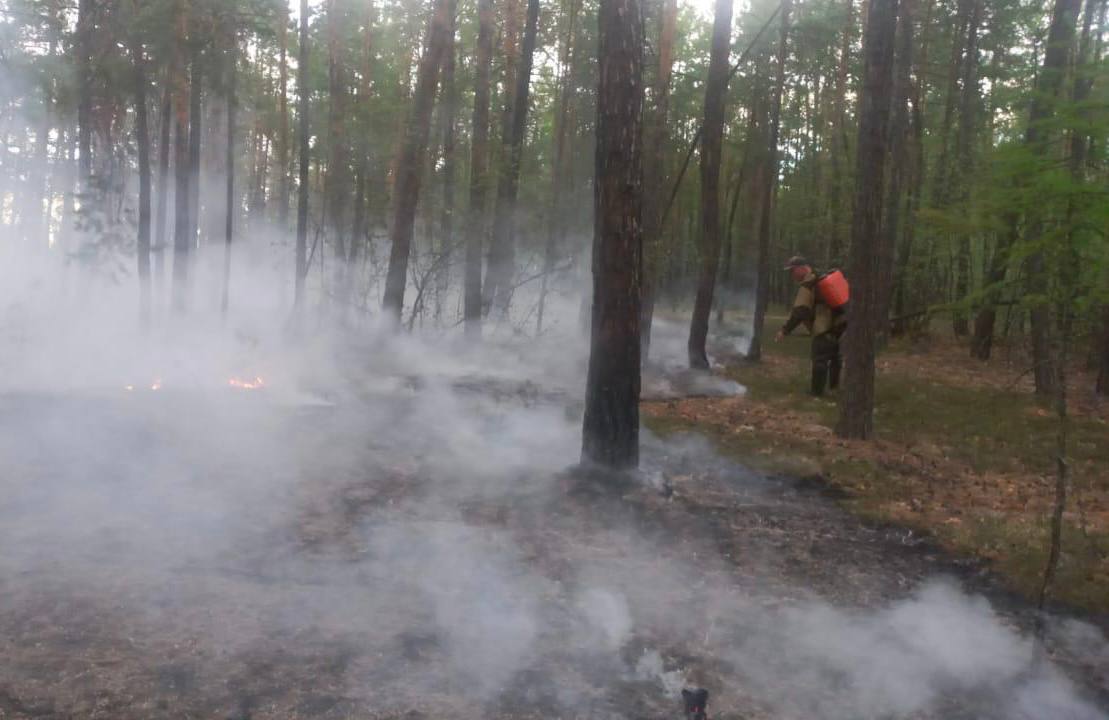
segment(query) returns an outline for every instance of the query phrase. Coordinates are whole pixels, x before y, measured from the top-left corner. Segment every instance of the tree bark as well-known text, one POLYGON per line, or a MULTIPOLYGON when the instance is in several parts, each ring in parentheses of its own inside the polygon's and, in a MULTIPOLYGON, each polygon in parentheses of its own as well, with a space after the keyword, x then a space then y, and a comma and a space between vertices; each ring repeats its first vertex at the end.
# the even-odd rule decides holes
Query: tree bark
POLYGON ((295 293, 294 306, 299 309, 303 309, 304 289, 307 272, 307 240, 309 201, 309 74, 308 63, 309 59, 308 46, 309 36, 308 17, 309 13, 308 0, 300 0, 300 24, 298 58, 298 73, 297 90, 298 94, 299 170, 297 226, 297 233, 295 251, 295 293))
POLYGON ((232 250, 235 211, 234 172, 235 130, 237 103, 236 89, 237 75, 238 43, 237 33, 232 29, 228 61, 226 164, 225 252, 223 292, 221 307, 222 315, 226 318, 229 308, 232 250))
POLYGON ((398 325, 401 319, 410 251, 421 180, 420 176, 424 163, 430 131, 431 118, 439 72, 448 45, 450 0, 436 0, 433 13, 429 20, 426 49, 419 65, 412 109, 398 161, 393 222, 390 234, 391 246, 383 303, 383 308, 398 325))
POLYGON ((456 134, 457 92, 455 76, 456 64, 456 2, 452 0, 449 15, 448 45, 444 59, 441 84, 442 151, 441 155, 443 204, 440 212, 439 255, 437 259, 435 313, 436 320, 441 319, 444 299, 449 289, 454 239, 454 225, 456 158, 455 140, 456 134))
MULTIPOLYGON (((978 85, 978 33, 982 15, 982 0, 971 0, 972 6, 968 21, 963 62, 961 95, 955 149, 960 167, 956 184, 961 213, 969 220, 970 185, 969 179, 974 173, 975 154, 974 150, 975 136, 978 124, 978 109, 980 93, 978 85)), ((955 291, 957 302, 962 302, 969 293, 970 273, 970 239, 965 231, 959 233, 955 291)), ((965 337, 968 333, 967 313, 958 308, 953 315, 953 329, 956 337, 965 337)))
POLYGON ((490 250, 489 269, 485 290, 487 302, 502 316, 507 314, 513 290, 512 280, 515 263, 515 240, 516 210, 523 145, 525 137, 531 73, 537 36, 539 0, 528 0, 527 16, 519 66, 516 71, 516 86, 512 96, 513 104, 511 127, 503 147, 502 168, 498 180, 498 188, 493 237, 490 250))
MULTIPOLYGON (((1050 133, 1046 126, 1054 116, 1061 93, 1069 55, 1073 44, 1081 0, 1055 0, 1052 18, 1041 71, 1031 105, 1029 123, 1024 142, 1039 155, 1047 157, 1049 153, 1050 133)), ((1030 314, 1033 349, 1034 375, 1036 394, 1042 397, 1052 397, 1057 373, 1054 367, 1050 344, 1050 315, 1046 304, 1040 303, 1032 308, 1030 314)), ((1042 251, 1038 250, 1029 257, 1029 291, 1035 297, 1045 298, 1048 286, 1047 270, 1042 251)), ((1044 222, 1037 209, 1032 208, 1028 232, 1028 243, 1034 247, 1042 241, 1044 222)))
POLYGON ((147 108, 147 79, 144 54, 141 42, 133 38, 131 48, 132 61, 134 66, 134 82, 136 122, 136 141, 138 153, 139 173, 139 211, 137 235, 137 268, 140 291, 140 328, 145 331, 149 327, 151 314, 150 246, 151 242, 151 178, 150 145, 147 108))
POLYGON ((278 220, 280 228, 284 232, 288 223, 289 199, 289 128, 288 105, 288 39, 289 7, 287 2, 280 5, 278 34, 279 46, 279 82, 278 139, 276 151, 276 161, 278 168, 278 190, 277 194, 278 220))
POLYGON ((189 193, 189 207, 188 224, 189 242, 195 248, 199 246, 199 231, 200 197, 199 190, 202 128, 203 124, 201 99, 203 82, 203 72, 199 39, 190 37, 191 46, 189 102, 189 147, 188 151, 189 193))
POLYGON ((644 93, 642 79, 642 22, 638 0, 601 0, 599 8, 599 82, 597 96, 595 207, 591 349, 587 379, 581 462, 615 468, 635 468, 639 461, 640 340, 639 335, 642 234, 642 109, 644 93))
POLYGON ((165 78, 160 112, 158 186, 155 239, 153 248, 154 256, 154 267, 155 289, 159 297, 162 297, 165 274, 165 257, 167 249, 168 201, 170 180, 169 175, 172 121, 173 117, 172 86, 175 73, 175 59, 171 58, 165 78))
POLYGON ((852 302, 846 339, 846 368, 837 433, 843 438, 868 439, 872 436, 875 383, 875 346, 874 307, 878 299, 878 255, 880 251, 889 117, 892 105, 894 42, 898 0, 871 0, 868 13, 864 38, 864 80, 860 102, 856 187, 852 241, 849 264, 852 287, 852 302))
POLYGON ((1101 309, 1101 323, 1100 334, 1097 340, 1098 346, 1098 371, 1095 389, 1098 395, 1109 398, 1109 304, 1104 304, 1101 309))
POLYGON ((849 147, 846 116, 846 98, 848 74, 850 66, 854 24, 853 0, 846 0, 845 22, 842 32, 839 60, 835 78, 833 108, 833 135, 830 152, 833 179, 829 189, 830 200, 829 261, 835 263, 840 261, 843 248, 841 229, 844 205, 842 200, 849 161, 848 154, 849 147))
MULTIPOLYGON (((343 10, 343 0, 328 0, 327 10, 329 103, 328 116, 328 133, 330 152, 325 180, 325 206, 327 234, 334 247, 335 257, 345 261, 347 255, 344 234, 347 227, 346 216, 350 186, 350 175, 348 163, 350 152, 347 140, 346 122, 348 85, 344 50, 341 41, 342 26, 346 23, 346 14, 343 10)), ((340 281, 337 286, 341 286, 344 262, 335 262, 335 272, 340 281)))
POLYGON ((172 307, 175 313, 181 314, 187 309, 188 266, 192 241, 189 235, 190 199, 189 125, 190 90, 184 59, 188 38, 187 33, 189 9, 187 0, 181 0, 177 8, 175 48, 176 56, 179 60, 175 69, 173 110, 174 114, 175 213, 174 218, 174 256, 172 286, 172 307))
POLYGON ((784 90, 791 4, 790 0, 783 0, 781 12, 781 27, 776 70, 777 76, 770 109, 770 128, 766 156, 767 176, 764 183, 759 226, 756 280, 756 299, 751 340, 747 355, 747 360, 756 361, 761 360, 761 347, 769 295, 770 273, 770 243, 772 211, 776 203, 776 195, 778 184, 778 150, 782 101, 784 90))
POLYGON ((664 4, 661 12, 658 48, 658 66, 652 95, 653 105, 644 128, 645 146, 653 149, 644 156, 644 192, 647 199, 644 216, 644 271, 642 280, 643 294, 641 309, 641 354, 643 363, 648 360, 655 302, 656 287, 659 280, 661 259, 664 204, 666 200, 667 176, 663 160, 670 147, 668 123, 671 78, 673 66, 673 51, 678 9, 677 0, 663 0, 664 4))
MULTIPOLYGON (((886 203, 886 214, 882 230, 883 237, 881 245, 884 252, 879 259, 879 294, 873 321, 881 344, 888 334, 888 322, 894 274, 894 259, 892 254, 897 246, 903 191, 909 172, 908 142, 909 124, 908 106, 911 92, 911 78, 915 0, 900 0, 895 57, 894 106, 890 129, 890 156, 892 164, 890 175, 889 193, 886 203)), ((901 257, 901 263, 907 262, 907 257, 901 257)), ((903 278, 906 274, 901 269, 900 273, 903 278)))
POLYGON ((542 333, 549 278, 554 269, 556 252, 564 240, 566 225, 562 215, 563 175, 567 161, 566 144, 569 115, 574 46, 574 30, 578 6, 577 0, 569 0, 567 27, 560 52, 560 65, 559 92, 554 123, 554 149, 550 211, 548 223, 536 324, 536 334, 542 333))
MULTIPOLYGON (((357 173, 355 185, 355 205, 354 209, 351 240, 347 260, 347 270, 344 276, 343 304, 349 307, 352 303, 358 263, 367 234, 367 189, 371 164, 369 139, 364 129, 358 142, 357 173)), ((370 102, 372 92, 373 58, 373 33, 375 22, 374 6, 372 2, 366 2, 365 26, 362 37, 362 76, 357 98, 358 114, 364 128, 371 127, 370 102)))
POLYGON ((718 268, 721 240, 720 236, 719 183, 726 94, 729 66, 729 56, 732 10, 732 0, 716 0, 715 5, 712 41, 703 113, 700 167, 701 181, 701 265, 687 348, 690 367, 698 369, 708 369, 709 365, 706 349, 708 329, 718 268))
POLYGON ((485 231, 485 210, 488 181, 488 148, 490 101, 490 82, 493 39, 493 0, 477 0, 478 32, 475 62, 474 106, 472 120, 471 165, 466 234, 466 248, 464 290, 464 319, 466 336, 472 340, 480 337, 482 314, 482 248, 485 231))
POLYGON ((77 34, 76 42, 78 54, 78 124, 79 188, 81 192, 87 191, 87 185, 92 173, 91 135, 92 131, 92 52, 93 14, 95 10, 95 0, 79 0, 78 7, 77 34))

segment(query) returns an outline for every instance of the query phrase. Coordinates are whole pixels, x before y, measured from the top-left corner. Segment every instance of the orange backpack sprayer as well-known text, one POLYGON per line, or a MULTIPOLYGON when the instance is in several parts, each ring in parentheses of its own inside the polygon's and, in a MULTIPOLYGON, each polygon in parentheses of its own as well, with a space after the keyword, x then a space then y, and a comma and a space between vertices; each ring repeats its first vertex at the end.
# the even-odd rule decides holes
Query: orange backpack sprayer
POLYGON ((842 271, 836 269, 828 272, 817 278, 816 287, 820 301, 821 301, 833 310, 843 309, 848 303, 850 295, 849 290, 849 285, 842 271))

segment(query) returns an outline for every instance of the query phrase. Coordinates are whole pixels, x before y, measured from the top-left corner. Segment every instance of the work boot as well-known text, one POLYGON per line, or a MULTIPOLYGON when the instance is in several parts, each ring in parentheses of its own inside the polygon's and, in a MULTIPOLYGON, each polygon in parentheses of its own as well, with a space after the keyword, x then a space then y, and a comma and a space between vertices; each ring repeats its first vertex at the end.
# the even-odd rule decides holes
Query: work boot
POLYGON ((837 357, 829 362, 829 380, 828 385, 830 389, 834 390, 838 389, 842 367, 842 359, 837 357))
POLYGON ((815 397, 820 397, 823 395, 829 372, 828 362, 824 361, 814 361, 812 366, 811 383, 811 395, 815 397))

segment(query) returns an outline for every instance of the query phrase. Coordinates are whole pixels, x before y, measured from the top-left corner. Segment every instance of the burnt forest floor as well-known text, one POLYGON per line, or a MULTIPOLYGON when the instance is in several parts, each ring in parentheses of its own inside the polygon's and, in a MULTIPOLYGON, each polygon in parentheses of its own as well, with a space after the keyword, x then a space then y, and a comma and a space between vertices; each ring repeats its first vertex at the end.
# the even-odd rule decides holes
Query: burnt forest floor
MULTIPOLYGON (((236 720, 271 718, 605 718, 630 720, 680 717, 676 691, 687 684, 709 688, 711 717, 726 719, 1106 717, 1109 659, 1100 630, 1062 615, 1048 615, 1042 640, 1033 639, 1036 613, 998 582, 987 564, 960 556, 902 522, 860 520, 850 484, 812 480, 817 465, 764 472, 733 458, 759 459, 728 437, 757 437, 759 449, 784 435, 744 413, 792 413, 812 424, 812 447, 825 443, 821 411, 805 417, 797 399, 771 397, 750 370, 731 370, 752 389, 749 398, 647 404, 651 424, 667 432, 644 437, 643 471, 635 476, 593 475, 569 468, 577 449, 580 406, 562 390, 527 381, 479 376, 358 381, 309 406, 272 405, 264 392, 226 399, 167 391, 136 397, 7 396, 0 406, 0 434, 6 501, 0 512, 0 718, 216 718, 236 720), (687 425, 705 431, 716 443, 679 430, 687 425)), ((774 354, 766 365, 788 377, 796 357, 774 354)), ((802 445, 782 443, 765 447, 803 460, 802 445)), ((867 468, 868 460, 846 459, 836 469, 867 468)))
MULTIPOLYGON (((1050 513, 1054 497, 1057 419, 1053 408, 1035 401, 1025 355, 1017 343, 998 347, 988 364, 972 359, 965 345, 942 339, 896 340, 879 358, 875 420, 876 442, 846 442, 833 435, 838 416, 835 391, 820 400, 809 397, 809 339, 803 336, 765 345, 762 363, 749 363, 734 354, 720 359, 727 365, 720 373, 746 387, 745 397, 703 397, 645 404, 647 425, 662 433, 693 428, 712 437, 720 451, 762 471, 811 478, 839 495, 841 504, 862 517, 880 523, 894 523, 925 534, 956 554, 978 558, 1003 577, 1010 589, 1031 599, 1038 593, 1047 559, 1050 513)), ((1070 463, 1072 480, 1064 522, 1062 557, 1051 599, 1057 604, 1105 618, 1109 611, 1109 404, 1094 397, 1092 375, 1079 360, 1070 370, 1070 463)))

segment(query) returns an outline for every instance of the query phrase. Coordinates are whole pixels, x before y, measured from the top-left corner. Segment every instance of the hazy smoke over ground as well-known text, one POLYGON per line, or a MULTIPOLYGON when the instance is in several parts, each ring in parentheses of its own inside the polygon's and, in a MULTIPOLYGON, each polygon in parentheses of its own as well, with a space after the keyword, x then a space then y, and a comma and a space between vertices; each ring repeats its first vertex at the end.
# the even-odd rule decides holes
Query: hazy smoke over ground
MULTIPOLYGON (((269 262, 236 268, 232 315, 225 324, 198 296, 193 313, 181 320, 160 312, 149 336, 136 334, 132 286, 88 282, 82 273, 49 260, 34 266, 8 249, 0 266, 0 546, 0 717, 419 717, 677 717, 676 694, 686 682, 710 688, 714 718, 1105 718, 1084 687, 1104 680, 1109 659, 1101 630, 1075 621, 1053 623, 1049 646, 1086 667, 1072 679, 1049 660, 1019 615, 997 614, 988 601, 953 581, 932 579, 933 560, 899 551, 818 497, 731 464, 698 439, 645 439, 645 471, 669 480, 675 497, 664 499, 645 484, 621 491, 585 486, 565 470, 578 459, 586 348, 578 327, 579 300, 566 294, 551 304, 550 328, 539 341, 500 332, 478 349, 465 347, 456 328, 397 335, 368 321, 326 322, 291 341, 269 262), (229 378, 265 378, 259 391, 230 387, 229 378)), ((689 380, 674 374, 684 355, 684 327, 661 320, 655 342, 658 376, 670 392, 741 393, 719 377, 689 380)))

